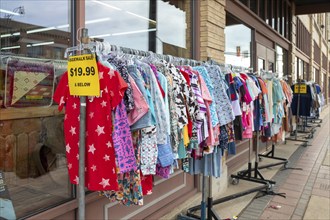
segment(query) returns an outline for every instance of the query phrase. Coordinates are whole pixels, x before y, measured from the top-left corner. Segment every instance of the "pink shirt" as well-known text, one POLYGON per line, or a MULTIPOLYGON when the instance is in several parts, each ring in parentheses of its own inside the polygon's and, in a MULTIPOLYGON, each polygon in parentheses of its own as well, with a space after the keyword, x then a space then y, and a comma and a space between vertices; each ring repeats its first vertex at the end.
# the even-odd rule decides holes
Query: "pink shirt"
POLYGON ((129 112, 127 116, 128 118, 128 122, 130 126, 137 122, 140 119, 148 112, 149 108, 149 107, 143 95, 136 84, 134 80, 130 75, 129 78, 131 85, 133 93, 133 97, 135 104, 135 105, 134 109, 129 112))

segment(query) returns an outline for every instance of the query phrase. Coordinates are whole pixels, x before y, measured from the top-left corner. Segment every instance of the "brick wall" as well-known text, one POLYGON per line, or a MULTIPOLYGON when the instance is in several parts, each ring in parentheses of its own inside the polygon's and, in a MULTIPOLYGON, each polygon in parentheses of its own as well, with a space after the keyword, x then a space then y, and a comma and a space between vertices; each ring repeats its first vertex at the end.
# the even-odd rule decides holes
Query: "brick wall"
POLYGON ((225 37, 224 33, 225 23, 225 0, 204 0, 200 2, 200 13, 201 17, 200 22, 200 54, 201 60, 207 60, 207 58, 211 58, 219 62, 224 63, 225 59, 224 57, 225 43, 225 37))

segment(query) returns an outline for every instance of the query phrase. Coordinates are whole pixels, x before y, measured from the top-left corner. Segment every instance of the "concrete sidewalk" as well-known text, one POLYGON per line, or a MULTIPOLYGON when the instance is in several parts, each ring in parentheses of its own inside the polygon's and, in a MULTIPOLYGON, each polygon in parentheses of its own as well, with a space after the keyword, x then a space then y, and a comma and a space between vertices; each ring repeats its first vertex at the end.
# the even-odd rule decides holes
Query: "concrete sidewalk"
POLYGON ((277 219, 303 219, 307 220, 322 219, 330 219, 330 173, 329 138, 330 134, 329 119, 329 107, 322 112, 321 118, 324 120, 321 126, 317 131, 307 147, 299 146, 289 159, 291 167, 301 168, 303 170, 285 170, 279 171, 272 179, 276 181, 276 184, 273 188, 274 191, 286 194, 286 198, 279 196, 274 196, 268 195, 257 199, 253 199, 251 203, 239 214, 238 219, 277 219))
MULTIPOLYGON (((286 198, 269 194, 256 199, 257 193, 253 193, 218 204, 213 207, 221 219, 233 219, 234 216, 240 220, 271 219, 281 220, 294 219, 304 219, 308 220, 321 219, 330 219, 330 206, 329 201, 330 195, 329 138, 330 134, 329 119, 329 107, 323 110, 320 117, 323 121, 320 127, 317 128, 313 138, 309 140, 309 146, 303 147, 301 142, 287 140, 285 144, 279 144, 276 148, 275 156, 284 158, 288 158, 288 167, 300 169, 288 169, 282 170, 283 166, 276 166, 260 170, 265 179, 277 181, 272 188, 273 193, 286 193, 286 198)), ((224 192, 213 191, 213 199, 216 199, 246 191, 261 185, 250 181, 240 180, 236 186, 229 183, 224 192)), ((180 213, 185 215, 187 209, 195 205, 200 205, 201 193, 197 193, 196 195, 176 208, 171 212, 161 218, 162 220, 177 219, 180 213)), ((265 158, 260 161, 260 166, 269 164, 279 161, 265 158)), ((302 139, 303 134, 299 133, 298 139, 302 139)), ((248 165, 244 165, 240 170, 246 169, 248 165)), ((214 180, 214 185, 221 184, 214 180)), ((222 175, 229 175, 225 173, 222 175)))

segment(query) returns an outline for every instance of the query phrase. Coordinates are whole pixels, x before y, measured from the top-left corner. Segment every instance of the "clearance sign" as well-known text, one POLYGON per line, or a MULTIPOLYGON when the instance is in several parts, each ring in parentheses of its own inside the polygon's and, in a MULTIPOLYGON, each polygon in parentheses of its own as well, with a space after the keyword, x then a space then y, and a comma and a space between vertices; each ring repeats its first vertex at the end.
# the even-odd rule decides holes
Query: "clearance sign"
POLYGON ((67 68, 68 75, 68 79, 70 95, 85 96, 100 96, 100 89, 98 71, 95 55, 91 54, 86 54, 82 55, 73 56, 69 57, 68 64, 68 70, 67 68))
POLYGON ((305 84, 295 84, 294 87, 294 93, 299 94, 306 94, 307 92, 307 85, 305 84))

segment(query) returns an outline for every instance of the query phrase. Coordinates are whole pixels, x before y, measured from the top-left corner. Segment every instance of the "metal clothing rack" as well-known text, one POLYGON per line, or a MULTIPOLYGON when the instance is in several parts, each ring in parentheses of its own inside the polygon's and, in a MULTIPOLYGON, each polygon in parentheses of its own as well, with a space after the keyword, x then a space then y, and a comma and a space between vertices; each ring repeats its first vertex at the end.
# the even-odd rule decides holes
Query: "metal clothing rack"
MULTIPOLYGON (((235 175, 231 175, 232 179, 232 184, 238 184, 239 180, 240 179, 241 179, 258 183, 262 183, 266 182, 274 185, 276 182, 272 180, 266 180, 263 176, 259 170, 266 168, 271 166, 269 165, 259 166, 260 156, 259 152, 260 150, 259 145, 259 141, 260 131, 255 131, 254 134, 255 134, 254 141, 252 139, 252 144, 250 140, 249 149, 249 154, 248 169, 246 170, 240 171, 235 175), (255 161, 254 168, 252 168, 251 156, 251 145, 254 145, 256 150, 255 151, 255 161)), ((269 74, 273 75, 273 73, 271 72, 260 70, 264 74, 269 74)))
MULTIPOLYGON (((307 147, 308 145, 308 141, 303 139, 298 139, 297 137, 298 131, 297 127, 298 128, 299 121, 300 107, 300 102, 301 96, 300 92, 301 84, 301 79, 298 79, 298 92, 297 97, 298 95, 297 100, 298 98, 297 102, 297 106, 296 123, 296 129, 294 133, 295 137, 296 138, 286 138, 286 140, 290 140, 300 142, 304 143, 301 145, 307 147)), ((303 133, 306 133, 304 130, 303 133)), ((309 133, 311 132, 306 132, 309 133)))
MULTIPOLYGON (((79 169, 78 174, 79 178, 77 199, 78 197, 78 220, 85 220, 85 149, 86 145, 85 140, 86 135, 85 131, 86 127, 86 96, 80 96, 80 104, 79 137, 79 169)), ((88 36, 88 29, 82 27, 81 32, 80 45, 72 47, 66 49, 65 54, 67 58, 68 52, 80 51, 80 54, 84 54, 89 53, 94 51, 90 50, 95 46, 90 44, 88 36)))
MULTIPOLYGON (((66 49, 65 53, 65 57, 71 52, 78 50, 87 50, 93 53, 96 52, 106 54, 112 52, 116 52, 138 56, 147 57, 158 59, 163 59, 170 62, 180 65, 189 65, 191 66, 202 65, 203 62, 197 61, 192 59, 176 57, 171 55, 156 54, 156 53, 149 51, 145 51, 122 47, 116 45, 112 45, 107 42, 94 41, 94 40, 88 38, 88 30, 84 28, 82 30, 82 35, 81 44, 77 46, 66 49)), ((85 219, 85 185, 84 187, 85 179, 84 181, 85 175, 84 171, 85 163, 85 139, 86 101, 86 97, 80 97, 80 129, 79 140, 80 138, 79 147, 79 180, 78 201, 79 205, 78 210, 78 219, 83 220, 85 219)), ((206 177, 203 177, 203 196, 201 204, 202 210, 201 208, 203 218, 201 219, 205 219, 206 201, 205 202, 206 190, 206 177)), ((212 187, 212 182, 210 177, 209 180, 209 189, 213 188, 212 187)), ((213 216, 217 216, 216 212, 213 211, 213 216)), ((208 204, 212 204, 209 197, 208 204)), ((209 191, 209 195, 211 195, 213 191, 209 191)), ((208 210, 208 215, 212 212, 208 210)))
MULTIPOLYGON (((259 130, 256 134, 256 148, 257 146, 256 155, 256 160, 254 168, 252 168, 251 155, 251 144, 249 144, 249 157, 248 168, 247 170, 239 171, 237 175, 231 175, 233 181, 232 184, 238 184, 239 179, 250 181, 262 184, 261 186, 258 186, 248 190, 227 196, 219 199, 213 200, 212 193, 212 179, 211 175, 208 179, 209 182, 208 187, 208 194, 207 205, 206 203, 204 187, 205 188, 205 177, 203 177, 203 183, 202 200, 201 205, 199 205, 192 207, 187 210, 187 216, 188 216, 194 219, 201 219, 203 220, 207 218, 209 220, 213 219, 217 220, 221 219, 212 206, 219 204, 253 193, 258 192, 263 194, 260 196, 267 195, 276 195, 281 196, 285 198, 285 193, 275 193, 272 189, 272 187, 276 182, 272 180, 266 180, 259 171, 259 159, 258 161, 259 143, 258 141, 259 137, 259 130), (201 217, 193 213, 201 209, 201 217)), ((212 64, 219 65, 219 66, 229 68, 223 64, 219 64, 211 60, 212 64)), ((231 70, 238 67, 232 67, 231 70)))
POLYGON ((259 152, 259 131, 255 131, 255 141, 251 140, 249 146, 249 154, 248 169, 240 171, 235 175, 233 174, 231 175, 232 179, 232 184, 236 185, 237 184, 238 184, 240 179, 257 183, 266 184, 271 184, 273 185, 277 183, 273 180, 269 180, 265 179, 259 170, 263 168, 259 166, 259 156, 258 158, 259 152), (251 156, 251 150, 252 152, 251 146, 254 143, 256 143, 255 157, 255 161, 254 168, 252 167, 251 156))
MULTIPOLYGON (((288 162, 289 162, 287 158, 284 158, 275 156, 275 150, 276 146, 274 141, 272 141, 272 143, 271 150, 270 150, 267 152, 260 154, 258 154, 258 159, 265 158, 277 160, 280 162, 277 162, 265 165, 259 167, 259 169, 263 169, 272 167, 280 165, 284 165, 283 169, 281 170, 289 169, 302 170, 301 168, 297 168, 289 167, 287 166, 288 162)), ((300 101, 300 96, 299 98, 299 103, 300 101)), ((299 89, 300 91, 300 87, 299 85, 299 89)))

